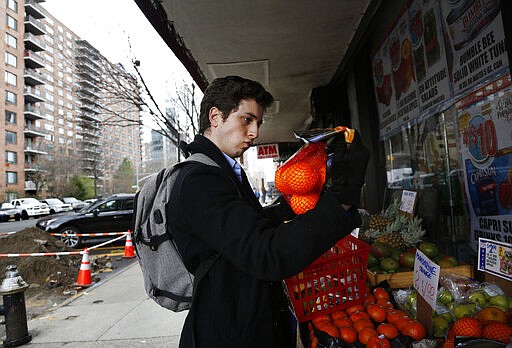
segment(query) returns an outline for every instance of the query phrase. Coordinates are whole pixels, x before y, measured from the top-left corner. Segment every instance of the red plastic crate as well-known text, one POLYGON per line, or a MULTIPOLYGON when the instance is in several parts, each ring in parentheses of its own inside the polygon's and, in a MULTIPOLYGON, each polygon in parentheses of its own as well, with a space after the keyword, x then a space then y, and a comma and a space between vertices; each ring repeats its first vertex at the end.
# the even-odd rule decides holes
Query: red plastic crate
POLYGON ((320 315, 331 313, 363 302, 367 289, 367 262, 370 249, 369 245, 352 236, 349 235, 339 241, 327 252, 309 266, 302 272, 285 280, 287 290, 299 322, 308 321, 320 315))

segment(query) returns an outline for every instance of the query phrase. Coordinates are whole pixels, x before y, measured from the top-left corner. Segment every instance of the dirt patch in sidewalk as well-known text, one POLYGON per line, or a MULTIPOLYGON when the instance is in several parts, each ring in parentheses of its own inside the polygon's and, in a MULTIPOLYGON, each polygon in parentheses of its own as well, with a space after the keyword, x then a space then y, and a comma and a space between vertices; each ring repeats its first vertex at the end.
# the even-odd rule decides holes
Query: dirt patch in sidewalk
MULTIPOLYGON (((20 276, 30 285, 25 292, 25 296, 28 316, 33 317, 41 313, 47 309, 63 302, 68 298, 76 294, 81 288, 75 285, 80 267, 82 255, 65 255, 61 256, 41 256, 19 257, 0 257, 0 282, 5 278, 6 266, 11 265, 16 265, 20 276)), ((0 253, 14 253, 18 254, 78 251, 68 247, 57 238, 49 235, 48 233, 37 228, 27 228, 4 238, 0 239, 0 253)), ((111 266, 106 258, 99 258, 91 257, 91 273, 101 272, 111 266)))

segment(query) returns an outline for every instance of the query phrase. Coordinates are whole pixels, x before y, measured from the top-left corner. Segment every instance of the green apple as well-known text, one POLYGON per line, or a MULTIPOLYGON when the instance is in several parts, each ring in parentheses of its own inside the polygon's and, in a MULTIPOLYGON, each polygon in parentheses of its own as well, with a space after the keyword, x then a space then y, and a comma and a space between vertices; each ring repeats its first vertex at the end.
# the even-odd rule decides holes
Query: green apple
POLYGON ((433 335, 435 337, 444 337, 446 334, 450 326, 450 323, 445 317, 441 316, 437 316, 432 319, 432 323, 433 335))
POLYGON ((486 305, 486 298, 483 292, 477 291, 469 295, 469 301, 478 305, 482 306, 486 305))
POLYGON ((444 289, 438 293, 438 299, 442 304, 447 305, 452 302, 454 301, 453 295, 452 295, 450 291, 446 289, 444 289))
POLYGON ((438 314, 439 317, 442 317, 450 323, 453 321, 453 317, 450 312, 444 312, 446 313, 438 314))
POLYGON ((473 303, 469 304, 461 304, 454 303, 450 304, 449 308, 455 318, 458 319, 465 317, 471 316, 478 311, 476 304, 473 303))
POLYGON ((506 311, 508 308, 508 300, 506 296, 504 295, 495 295, 497 296, 492 296, 487 303, 487 306, 493 306, 497 307, 506 311))

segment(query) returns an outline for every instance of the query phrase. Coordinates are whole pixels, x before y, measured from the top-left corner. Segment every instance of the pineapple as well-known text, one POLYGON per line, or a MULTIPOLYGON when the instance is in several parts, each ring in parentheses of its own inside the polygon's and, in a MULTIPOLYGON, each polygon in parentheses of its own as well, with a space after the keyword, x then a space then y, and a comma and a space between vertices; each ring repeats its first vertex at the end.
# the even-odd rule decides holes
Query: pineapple
POLYGON ((395 200, 387 208, 382 215, 372 215, 369 220, 368 229, 364 231, 364 239, 370 242, 375 241, 385 243, 393 247, 405 250, 415 246, 420 242, 425 233, 421 225, 422 219, 418 217, 410 219, 399 210, 400 200, 395 200))

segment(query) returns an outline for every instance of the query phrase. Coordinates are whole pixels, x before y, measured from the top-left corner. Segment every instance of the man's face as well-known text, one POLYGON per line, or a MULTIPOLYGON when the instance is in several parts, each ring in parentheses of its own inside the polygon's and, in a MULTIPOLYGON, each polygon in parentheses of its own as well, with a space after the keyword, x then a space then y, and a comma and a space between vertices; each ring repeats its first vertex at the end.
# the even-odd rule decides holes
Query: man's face
POLYGON ((225 120, 223 120, 221 111, 215 107, 211 109, 209 114, 211 127, 210 128, 211 132, 208 136, 222 152, 233 158, 239 157, 248 149, 253 145, 253 141, 259 136, 259 128, 262 122, 264 108, 258 104, 254 99, 242 99, 237 107, 233 110, 225 120))

